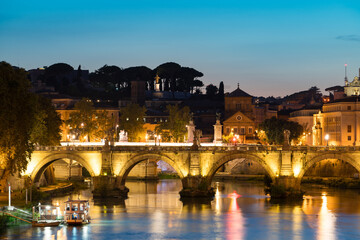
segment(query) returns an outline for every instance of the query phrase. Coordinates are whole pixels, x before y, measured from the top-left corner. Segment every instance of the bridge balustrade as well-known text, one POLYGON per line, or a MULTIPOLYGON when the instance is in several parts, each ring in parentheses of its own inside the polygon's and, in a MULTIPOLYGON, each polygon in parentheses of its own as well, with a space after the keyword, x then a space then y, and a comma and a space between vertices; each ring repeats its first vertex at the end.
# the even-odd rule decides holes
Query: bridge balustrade
MULTIPOLYGON (((199 146, 198 150, 201 151, 280 151, 284 150, 283 146, 273 145, 225 145, 221 146, 199 146)), ((190 151, 192 150, 191 146, 152 146, 110 146, 111 151, 190 151)), ((314 152, 331 151, 360 151, 360 146, 290 146, 289 151, 310 151, 314 152)), ((105 148, 102 146, 95 146, 91 145, 85 146, 75 146, 71 145, 69 146, 35 146, 34 150, 37 151, 101 151, 105 148)))

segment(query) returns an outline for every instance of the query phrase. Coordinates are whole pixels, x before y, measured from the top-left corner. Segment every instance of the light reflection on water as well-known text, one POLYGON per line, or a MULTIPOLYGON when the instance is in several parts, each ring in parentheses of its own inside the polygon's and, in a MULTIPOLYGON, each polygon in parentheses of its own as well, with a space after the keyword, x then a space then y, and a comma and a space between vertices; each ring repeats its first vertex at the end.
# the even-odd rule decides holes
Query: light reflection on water
MULTIPOLYGON (((10 239, 231 239, 292 239, 296 240, 307 239, 329 240, 336 239, 360 239, 360 194, 356 191, 346 191, 326 189, 326 191, 312 187, 307 188, 308 195, 301 202, 281 203, 275 203, 264 195, 263 185, 256 183, 242 183, 226 182, 214 183, 216 194, 213 201, 193 202, 181 202, 178 193, 182 188, 180 180, 164 180, 157 183, 131 182, 126 183, 130 190, 128 199, 124 201, 113 201, 101 202, 90 200, 90 206, 91 224, 79 227, 62 226, 58 227, 33 228, 26 225, 8 228, 4 236, 10 239)), ((89 189, 70 196, 75 199, 93 199, 89 189)), ((53 198, 53 203, 60 203, 62 209, 69 196, 53 198)))

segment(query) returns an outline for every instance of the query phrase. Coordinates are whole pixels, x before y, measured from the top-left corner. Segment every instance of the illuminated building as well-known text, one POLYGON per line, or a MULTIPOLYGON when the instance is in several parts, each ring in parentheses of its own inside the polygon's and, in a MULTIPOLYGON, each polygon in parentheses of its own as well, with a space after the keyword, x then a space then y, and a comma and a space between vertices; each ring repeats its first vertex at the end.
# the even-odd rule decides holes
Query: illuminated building
POLYGON ((273 117, 277 117, 277 111, 269 109, 269 105, 267 104, 261 105, 257 104, 253 104, 253 97, 239 88, 238 84, 238 88, 232 92, 225 95, 225 120, 223 123, 224 135, 229 135, 231 132, 236 135, 239 135, 239 139, 241 143, 248 143, 250 142, 245 140, 255 141, 255 130, 258 125, 266 119, 273 117))
POLYGON ((313 119, 314 123, 313 128, 313 145, 328 145, 324 137, 328 134, 329 137, 328 144, 331 145, 343 146, 360 145, 359 137, 360 125, 360 109, 359 105, 360 83, 359 77, 355 77, 352 82, 348 82, 346 74, 345 77, 345 83, 344 90, 346 97, 334 101, 330 103, 324 104, 323 108, 318 114, 314 114, 313 119))

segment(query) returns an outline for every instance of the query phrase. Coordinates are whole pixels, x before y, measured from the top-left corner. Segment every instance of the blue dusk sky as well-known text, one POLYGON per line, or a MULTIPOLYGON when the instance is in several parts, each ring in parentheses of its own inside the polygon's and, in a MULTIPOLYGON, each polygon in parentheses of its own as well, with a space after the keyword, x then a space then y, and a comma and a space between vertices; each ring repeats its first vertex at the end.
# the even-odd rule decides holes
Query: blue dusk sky
POLYGON ((106 64, 118 66, 122 68, 144 65, 153 68, 165 62, 176 62, 183 66, 192 67, 204 73, 202 80, 206 85, 212 83, 218 85, 220 81, 224 81, 226 91, 233 91, 239 82, 241 89, 255 96, 282 96, 317 86, 324 92, 325 88, 336 85, 343 85, 344 75, 344 63, 348 63, 348 75, 351 80, 357 74, 360 64, 360 1, 333 0, 315 1, 276 1, 178 0, 170 0, 89 1, 66 0, 38 1, 1 0, 0 11, 0 59, 14 65, 30 69, 49 65, 60 62, 65 62, 77 68, 80 63, 82 68, 92 71, 106 64))

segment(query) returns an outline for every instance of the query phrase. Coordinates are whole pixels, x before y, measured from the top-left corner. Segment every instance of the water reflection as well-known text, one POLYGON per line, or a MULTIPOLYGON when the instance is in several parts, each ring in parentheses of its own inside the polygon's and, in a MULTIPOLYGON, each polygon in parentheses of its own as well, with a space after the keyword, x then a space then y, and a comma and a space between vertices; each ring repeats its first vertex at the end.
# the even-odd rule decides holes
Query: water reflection
POLYGON ((235 191, 231 194, 228 195, 231 200, 228 213, 227 212, 226 223, 226 229, 227 227, 226 233, 227 239, 232 240, 237 240, 235 239, 241 240, 242 238, 243 240, 245 228, 244 230, 245 221, 242 215, 241 210, 237 203, 237 199, 241 196, 235 192, 237 191, 235 191))
POLYGON ((321 198, 322 198, 322 203, 318 219, 318 224, 317 239, 320 240, 331 240, 335 239, 335 228, 336 218, 334 214, 329 210, 327 206, 328 202, 328 198, 324 192, 321 198))
POLYGON ((324 194, 317 188, 310 188, 309 195, 302 201, 294 203, 275 203, 265 196, 263 190, 263 185, 254 183, 215 182, 216 194, 213 201, 181 201, 178 193, 182 186, 180 180, 168 180, 150 183, 138 182, 128 182, 127 185, 130 189, 129 198, 125 200, 115 199, 104 201, 93 201, 90 189, 71 196, 59 197, 52 199, 53 203, 60 203, 61 209, 65 209, 63 203, 70 197, 84 199, 90 199, 90 215, 92 220, 89 225, 78 227, 64 226, 49 228, 33 228, 27 225, 19 227, 9 227, 6 231, 6 238, 11 239, 167 239, 290 239, 298 240, 305 239, 354 239, 360 235, 360 196, 357 192, 331 191, 324 194))
POLYGON ((293 217, 292 219, 293 219, 292 229, 294 238, 292 239, 296 240, 300 240, 304 238, 302 238, 303 224, 303 216, 302 210, 300 206, 295 206, 293 209, 292 213, 293 217))

